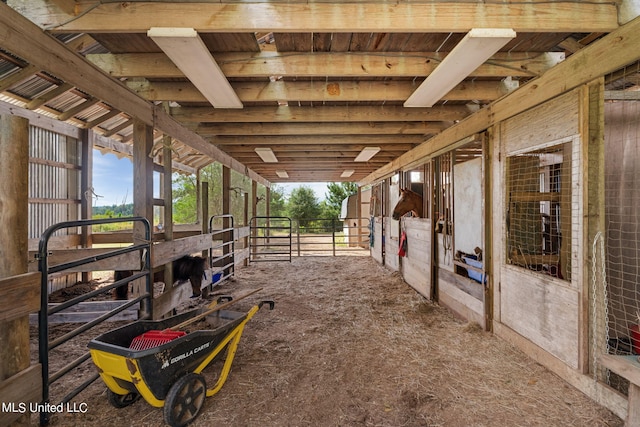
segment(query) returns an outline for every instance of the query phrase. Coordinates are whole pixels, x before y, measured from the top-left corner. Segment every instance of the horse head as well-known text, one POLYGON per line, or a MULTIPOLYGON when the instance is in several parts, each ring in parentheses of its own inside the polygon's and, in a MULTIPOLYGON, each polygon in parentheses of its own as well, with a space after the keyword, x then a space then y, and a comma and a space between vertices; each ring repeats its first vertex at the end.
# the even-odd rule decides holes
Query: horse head
POLYGON ((422 217, 423 213, 423 199, 421 195, 410 190, 404 189, 400 189, 400 198, 393 210, 392 217, 395 221, 401 217, 410 212, 416 217, 422 217))

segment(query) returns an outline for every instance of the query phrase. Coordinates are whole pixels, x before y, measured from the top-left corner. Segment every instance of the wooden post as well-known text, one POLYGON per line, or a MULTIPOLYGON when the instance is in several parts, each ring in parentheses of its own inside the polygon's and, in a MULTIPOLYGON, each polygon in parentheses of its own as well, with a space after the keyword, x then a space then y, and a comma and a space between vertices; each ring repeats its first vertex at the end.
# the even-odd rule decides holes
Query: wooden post
MULTIPOLYGON (((359 185, 357 188, 356 207, 356 218, 357 218, 356 222, 357 226, 356 230, 357 234, 357 247, 362 247, 362 237, 363 233, 362 226, 362 189, 359 185)), ((348 244, 350 245, 350 238, 348 244)))
MULTIPOLYGON (((144 217, 153 225, 153 160, 148 156, 153 147, 153 128, 139 120, 135 120, 133 128, 133 164, 134 186, 133 190, 134 206, 134 215, 144 217)), ((134 243, 139 243, 145 240, 145 230, 141 223, 134 223, 133 236, 134 243)), ((134 282, 133 297, 140 295, 139 287, 143 286, 144 278, 134 282)), ((146 308, 140 311, 146 311, 146 308)))
MULTIPOLYGON (((81 133, 81 164, 82 162, 80 191, 81 197, 81 219, 92 219, 93 188, 92 181, 93 157, 93 131, 84 129, 81 133)), ((83 248, 90 248, 92 245, 92 232, 91 227, 83 227, 81 237, 81 243, 83 248)), ((92 278, 91 272, 82 272, 82 282, 89 282, 92 278)))
MULTIPOLYGON (((168 135, 163 135, 163 164, 162 195, 164 200, 163 219, 164 241, 173 241, 173 221, 172 198, 172 153, 171 148, 172 138, 168 135)), ((173 274, 172 263, 170 262, 164 265, 164 274, 165 284, 173 284, 173 274)), ((165 286, 165 292, 171 289, 171 286, 165 286)))
MULTIPOLYGON (((2 205, 0 212, 0 222, 4 228, 0 242, 0 277, 9 277, 27 272, 28 250, 28 195, 29 121, 23 118, 5 115, 0 117, 0 189, 0 198, 2 205)), ((13 320, 0 322, 0 382, 28 368, 30 364, 29 345, 29 324, 28 315, 13 320)), ((19 417, 13 425, 29 425, 29 414, 19 417)), ((14 302, 20 305, 20 300, 14 302)))

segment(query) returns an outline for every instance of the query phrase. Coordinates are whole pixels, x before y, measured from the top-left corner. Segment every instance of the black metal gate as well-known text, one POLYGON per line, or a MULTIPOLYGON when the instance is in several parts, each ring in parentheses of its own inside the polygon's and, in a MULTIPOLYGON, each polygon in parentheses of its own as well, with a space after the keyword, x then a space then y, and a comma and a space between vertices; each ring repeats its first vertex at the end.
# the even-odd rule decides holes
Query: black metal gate
MULTIPOLYGON (((42 404, 48 404, 50 399, 49 392, 50 385, 91 358, 88 351, 54 373, 49 374, 49 351, 65 343, 84 332, 136 304, 140 304, 139 319, 147 319, 152 317, 152 284, 150 250, 151 240, 150 223, 144 218, 138 217, 71 221, 54 224, 43 233, 39 242, 38 259, 41 276, 41 306, 38 323, 39 327, 39 360, 42 366, 42 404), (48 248, 49 241, 56 231, 67 228, 87 227, 100 224, 117 223, 121 222, 141 222, 145 229, 142 243, 134 243, 129 246, 55 265, 49 266, 49 256, 54 254, 48 248), (74 298, 50 308, 48 302, 48 287, 49 275, 61 272, 87 264, 126 254, 132 252, 140 252, 140 268, 131 276, 74 298), (114 309, 103 314, 91 321, 82 324, 78 327, 51 341, 49 339, 49 316, 69 308, 89 299, 140 278, 146 278, 145 292, 114 309)), ((79 393, 100 377, 96 371, 81 384, 64 396, 59 404, 65 405, 79 393)), ((40 425, 47 425, 49 417, 49 412, 40 412, 40 425)))
POLYGON ((284 217, 268 217, 260 216, 251 218, 250 223, 250 262, 277 261, 287 261, 291 262, 292 250, 292 222, 290 218, 284 217))

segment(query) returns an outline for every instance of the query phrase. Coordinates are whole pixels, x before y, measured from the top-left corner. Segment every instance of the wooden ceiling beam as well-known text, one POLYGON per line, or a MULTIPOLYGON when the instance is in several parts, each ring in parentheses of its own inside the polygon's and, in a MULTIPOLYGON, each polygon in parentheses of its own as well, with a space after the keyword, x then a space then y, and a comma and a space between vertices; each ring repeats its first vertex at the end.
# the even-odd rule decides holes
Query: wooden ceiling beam
MULTIPOLYGON (((396 52, 360 53, 316 52, 290 54, 277 52, 261 52, 257 53, 214 53, 213 56, 227 78, 268 78, 272 76, 313 77, 337 76, 343 78, 405 77, 428 76, 446 56, 446 53, 426 52, 412 52, 408 53, 396 52)), ((118 78, 186 78, 177 66, 163 53, 126 53, 124 54, 90 54, 86 56, 88 60, 113 77, 118 78)), ((497 53, 485 63, 470 73, 470 77, 480 77, 499 78, 507 76, 520 77, 530 77, 537 76, 566 58, 563 52, 533 52, 529 53, 513 52, 511 53, 497 53)))
MULTIPOLYGON (((359 152, 365 147, 372 144, 354 144, 328 145, 322 145, 272 145, 268 146, 275 152, 284 151, 288 153, 293 153, 298 152, 311 154, 312 153, 334 153, 359 152)), ((255 145, 216 145, 220 148, 229 153, 241 153, 248 152, 255 153, 254 149, 255 145)), ((417 144, 374 144, 380 147, 382 151, 405 152, 415 147, 417 144)))
POLYGON ((616 2, 606 1, 577 2, 569 1, 511 3, 507 5, 500 3, 392 3, 375 1, 351 3, 227 3, 112 2, 100 4, 86 4, 71 21, 66 13, 55 14, 41 7, 29 7, 29 2, 11 1, 26 9, 23 13, 35 22, 57 32, 78 33, 122 32, 145 33, 150 27, 165 27, 188 26, 200 32, 366 32, 378 32, 383 27, 385 32, 445 32, 466 32, 473 27, 512 28, 517 32, 608 32, 618 27, 616 2))
POLYGON ((311 146, 315 145, 340 146, 347 144, 353 144, 376 145, 384 144, 388 145, 393 144, 417 144, 423 142, 424 138, 419 135, 351 135, 347 136, 339 135, 330 135, 320 136, 306 135, 304 136, 231 136, 217 137, 211 140, 217 145, 223 145, 227 146, 236 145, 270 146, 277 145, 301 145, 311 146))
POLYGON ((235 122, 239 123, 272 122, 316 122, 334 123, 344 121, 362 121, 367 122, 374 121, 451 121, 460 120, 469 115, 470 111, 464 106, 442 106, 426 108, 405 108, 401 106, 325 106, 311 107, 277 106, 275 107, 246 107, 242 109, 215 109, 211 107, 175 107, 170 109, 170 115, 182 123, 195 122, 203 123, 207 122, 214 123, 235 122))
POLYGON ((344 122, 334 123, 329 127, 323 124, 309 123, 241 123, 230 122, 226 123, 211 123, 199 124, 191 127, 193 131, 203 136, 240 135, 335 135, 341 134, 346 135, 361 135, 365 134, 372 135, 383 134, 406 135, 421 135, 437 133, 448 127, 452 123, 438 122, 384 122, 370 121, 368 122, 344 122))
MULTIPOLYGON (((237 82, 230 84, 242 102, 267 102, 290 101, 315 102, 328 101, 351 102, 384 101, 405 101, 419 85, 412 81, 302 81, 290 82, 292 81, 237 82)), ((127 86, 144 98, 151 101, 195 102, 209 102, 191 82, 150 82, 145 80, 127 82, 127 86)), ((494 100, 508 93, 506 86, 500 82, 492 81, 462 82, 441 99, 446 100, 494 100)))

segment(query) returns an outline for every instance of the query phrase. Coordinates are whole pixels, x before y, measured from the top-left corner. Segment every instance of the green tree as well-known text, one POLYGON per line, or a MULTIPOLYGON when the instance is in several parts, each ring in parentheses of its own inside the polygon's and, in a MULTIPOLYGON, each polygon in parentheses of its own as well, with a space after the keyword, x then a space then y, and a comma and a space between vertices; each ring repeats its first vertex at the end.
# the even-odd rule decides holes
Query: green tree
POLYGON ((309 218, 317 218, 320 213, 320 206, 317 198, 313 190, 309 187, 305 186, 301 186, 292 191, 287 203, 287 211, 289 216, 293 219, 298 220, 300 226, 306 226, 309 218))
POLYGON ((358 187, 356 183, 350 182, 335 183, 328 183, 327 188, 330 193, 325 194, 326 200, 326 209, 325 214, 328 215, 327 218, 339 218, 343 200, 349 196, 357 193, 357 189, 358 187))
POLYGON ((274 217, 287 215, 286 207, 286 203, 284 191, 284 188, 278 186, 274 184, 270 188, 270 216, 274 217))

